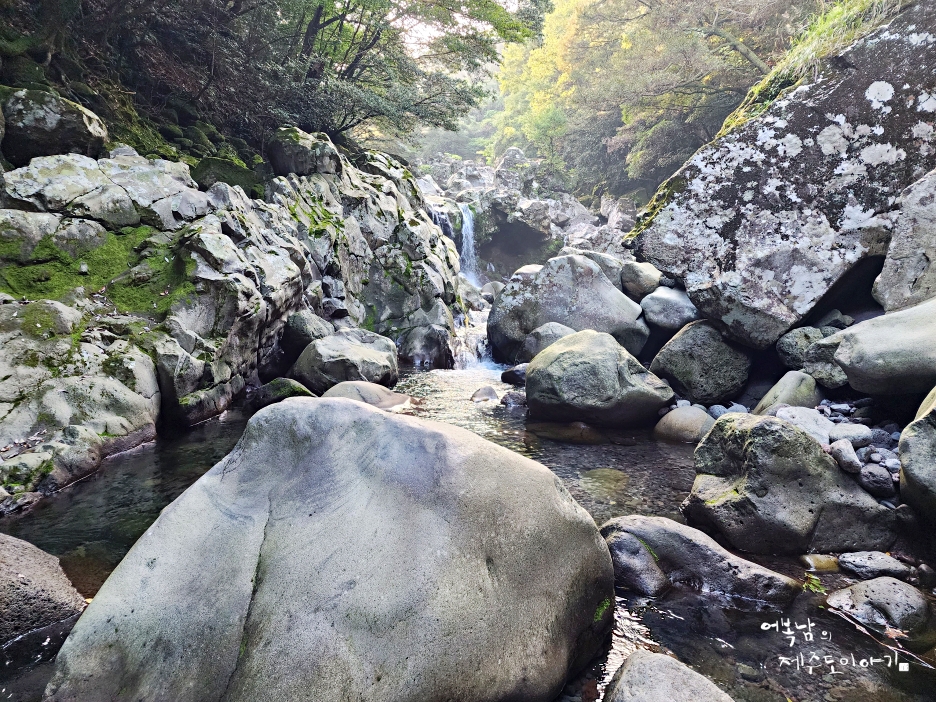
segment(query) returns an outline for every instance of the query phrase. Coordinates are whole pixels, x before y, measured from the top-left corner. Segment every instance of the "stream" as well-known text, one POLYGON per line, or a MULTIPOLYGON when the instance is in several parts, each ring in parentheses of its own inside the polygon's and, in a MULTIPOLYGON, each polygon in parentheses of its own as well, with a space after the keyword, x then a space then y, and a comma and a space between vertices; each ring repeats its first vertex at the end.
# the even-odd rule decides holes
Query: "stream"
MULTIPOLYGON (((805 592, 784 613, 725 610, 689 592, 676 590, 655 601, 619 591, 614 636, 608 651, 588 671, 568 684, 559 700, 570 702, 597 700, 621 661, 638 646, 657 651, 669 650, 721 685, 739 702, 819 702, 920 702, 936 699, 935 679, 915 665, 901 673, 888 651, 835 616, 823 611, 821 594, 805 592), (782 635, 785 622, 811 628, 813 644, 782 635), (778 621, 777 630, 762 627, 778 621)), ((501 366, 478 361, 461 370, 405 371, 396 390, 418 398, 407 413, 459 426, 548 466, 599 525, 611 517, 637 513, 681 519, 678 507, 689 491, 694 477, 692 446, 656 443, 645 430, 604 433, 569 430, 569 426, 527 423, 525 408, 510 408, 490 401, 475 403, 469 399, 476 389, 489 384, 501 395, 513 388, 500 382, 501 366)), ((165 438, 106 460, 98 472, 25 513, 0 521, 0 530, 30 542, 60 558, 64 570, 84 596, 92 598, 111 571, 163 508, 234 447, 249 417, 235 408, 179 437, 165 438)), ((0 700, 37 701, 52 671, 53 652, 36 660, 20 660, 8 654, 0 667, 0 700)), ((805 571, 794 559, 758 558, 758 562, 802 580, 805 571)), ((853 582, 838 574, 819 575, 823 585, 831 589, 853 582)))

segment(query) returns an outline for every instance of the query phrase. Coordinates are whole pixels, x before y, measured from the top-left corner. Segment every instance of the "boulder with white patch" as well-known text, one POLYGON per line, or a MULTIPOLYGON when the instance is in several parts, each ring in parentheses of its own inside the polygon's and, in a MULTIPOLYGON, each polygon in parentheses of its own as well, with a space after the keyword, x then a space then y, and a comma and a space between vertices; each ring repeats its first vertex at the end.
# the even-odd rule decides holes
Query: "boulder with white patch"
POLYGON ((824 62, 813 80, 812 73, 796 87, 781 94, 766 110, 699 151, 658 193, 651 221, 640 222, 639 254, 666 274, 682 281, 692 301, 705 317, 717 321, 731 337, 757 348, 766 348, 809 313, 826 293, 864 258, 885 255, 895 217, 894 202, 902 190, 936 166, 936 151, 932 124, 936 106, 936 79, 929 68, 936 59, 936 5, 918 2, 844 51, 835 61, 824 62))

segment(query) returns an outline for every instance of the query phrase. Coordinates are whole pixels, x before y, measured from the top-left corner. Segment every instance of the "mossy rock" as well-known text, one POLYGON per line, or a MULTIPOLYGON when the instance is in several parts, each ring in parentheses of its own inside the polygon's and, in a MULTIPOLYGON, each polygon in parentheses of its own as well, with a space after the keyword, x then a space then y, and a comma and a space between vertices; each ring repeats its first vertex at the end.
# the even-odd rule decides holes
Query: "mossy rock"
POLYGON ((43 69, 40 65, 25 56, 16 56, 9 58, 5 58, 0 69, 0 80, 6 85, 22 88, 34 89, 38 84, 48 91, 48 82, 43 69))
POLYGON ((202 159, 192 171, 192 176, 201 189, 207 189, 217 182, 223 182, 233 186, 239 185, 246 193, 251 194, 255 187, 261 183, 256 173, 232 161, 220 158, 207 157, 202 159))
POLYGON ((169 123, 175 125, 179 125, 179 117, 177 112, 173 109, 169 108, 162 109, 161 116, 169 123))
POLYGON ((191 149, 193 145, 192 141, 183 137, 184 138, 177 138, 172 141, 181 148, 186 150, 191 149))
POLYGON ((171 96, 167 101, 167 107, 173 110, 177 116, 177 120, 180 125, 194 125, 200 118, 197 109, 182 98, 177 96, 171 96))
POLYGON ((161 135, 167 139, 174 140, 180 139, 184 137, 183 131, 177 125, 171 124, 164 124, 159 126, 158 130, 161 135))
POLYGON ((215 151, 215 147, 203 131, 196 127, 187 127, 182 130, 185 138, 189 139, 196 145, 206 149, 213 153, 215 151))

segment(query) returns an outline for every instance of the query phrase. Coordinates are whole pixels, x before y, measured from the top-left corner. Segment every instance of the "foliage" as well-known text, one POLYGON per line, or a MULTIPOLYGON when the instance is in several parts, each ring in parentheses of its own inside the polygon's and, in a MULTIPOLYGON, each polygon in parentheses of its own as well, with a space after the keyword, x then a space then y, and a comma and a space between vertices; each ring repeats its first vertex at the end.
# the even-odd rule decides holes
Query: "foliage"
POLYGON ((766 77, 753 86, 737 110, 728 117, 722 127, 720 134, 725 133, 763 112, 782 91, 817 71, 821 60, 826 57, 834 55, 887 20, 907 4, 907 0, 841 0, 813 17, 807 29, 795 39, 791 49, 766 77))
POLYGON ((816 575, 812 573, 806 573, 805 576, 804 589, 810 592, 822 594, 826 593, 827 589, 816 575))
POLYGON ((274 128, 288 122, 308 131, 328 131, 332 136, 346 134, 366 123, 376 123, 388 133, 406 133, 422 125, 453 129, 462 115, 484 96, 478 80, 497 61, 500 44, 528 40, 540 31, 549 0, 521 0, 503 4, 495 0, 83 0, 12 0, 15 9, 1 11, 21 18, 17 31, 0 37, 0 54, 6 49, 50 53, 65 82, 94 83, 73 66, 130 87, 142 101, 187 126, 200 117, 259 145, 274 128))
POLYGON ((542 42, 507 47, 499 79, 506 109, 496 119, 498 129, 486 152, 491 159, 513 145, 571 170, 579 193, 635 194, 642 202, 699 147, 713 138, 724 120, 737 106, 753 83, 770 71, 770 64, 780 57, 816 2, 793 3, 777 0, 557 0, 555 11, 546 17, 542 42))

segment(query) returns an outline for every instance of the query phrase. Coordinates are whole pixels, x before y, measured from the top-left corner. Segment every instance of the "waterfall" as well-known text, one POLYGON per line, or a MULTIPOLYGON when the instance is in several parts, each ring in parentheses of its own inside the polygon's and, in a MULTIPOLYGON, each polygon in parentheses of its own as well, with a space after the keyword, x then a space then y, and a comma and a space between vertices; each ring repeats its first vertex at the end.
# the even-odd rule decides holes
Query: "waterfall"
POLYGON ((460 259, 461 271, 470 282, 480 288, 477 255, 475 250, 474 227, 474 213, 468 204, 459 204, 462 216, 462 224, 461 231, 462 247, 460 259))
POLYGON ((451 239, 454 233, 453 227, 447 213, 443 211, 438 211, 434 209, 430 209, 430 215, 434 224, 438 225, 445 236, 451 239))

